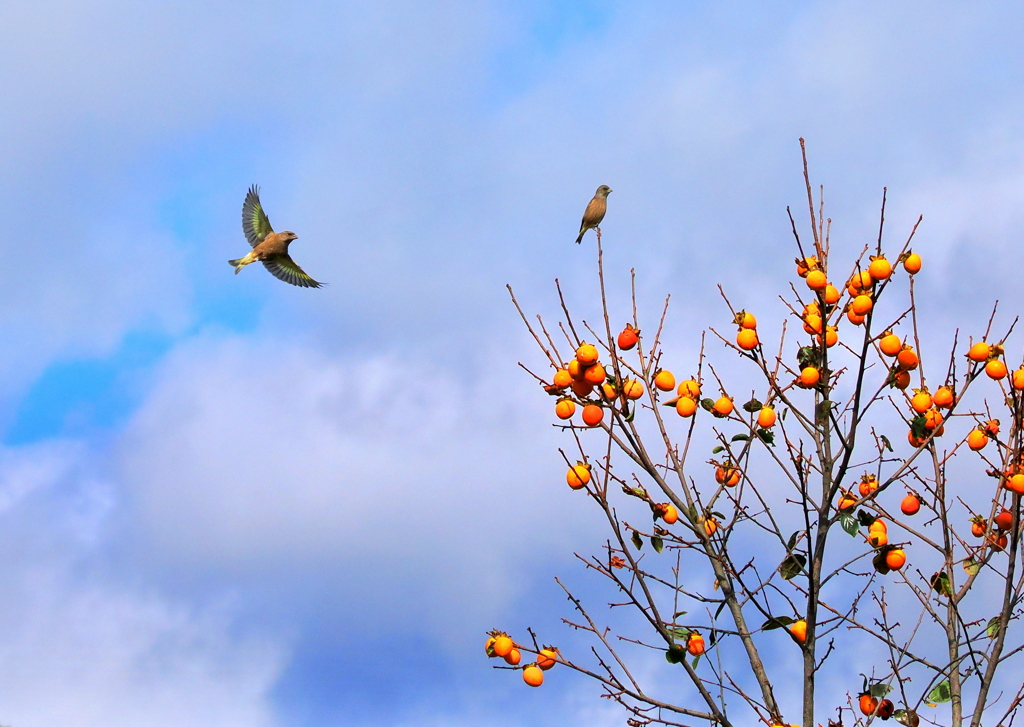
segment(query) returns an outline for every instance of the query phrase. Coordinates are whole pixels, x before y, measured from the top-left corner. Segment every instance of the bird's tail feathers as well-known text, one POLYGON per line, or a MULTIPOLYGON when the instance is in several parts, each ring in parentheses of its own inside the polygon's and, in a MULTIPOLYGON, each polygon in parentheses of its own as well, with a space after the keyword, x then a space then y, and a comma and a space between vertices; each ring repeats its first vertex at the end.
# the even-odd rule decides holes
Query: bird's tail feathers
POLYGON ((586 231, 585 229, 580 232, 580 233, 575 242, 578 244, 581 244, 582 239, 586 231))
POLYGON ((243 259, 228 260, 229 264, 234 267, 234 273, 237 275, 248 262, 243 259))

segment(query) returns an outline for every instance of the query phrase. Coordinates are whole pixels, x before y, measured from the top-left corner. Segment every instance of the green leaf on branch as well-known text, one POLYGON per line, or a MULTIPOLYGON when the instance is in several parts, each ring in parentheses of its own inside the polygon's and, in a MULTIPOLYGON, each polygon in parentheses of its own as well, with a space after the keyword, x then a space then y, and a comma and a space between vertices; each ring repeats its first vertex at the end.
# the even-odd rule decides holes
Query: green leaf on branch
POLYGON ((799 536, 802 531, 798 530, 792 534, 787 542, 787 551, 792 551, 796 544, 799 536))
POLYGON ((981 569, 981 564, 972 558, 965 561, 963 565, 965 572, 972 576, 977 574, 981 569))
POLYGON ((717 445, 719 446, 714 447, 712 451, 712 454, 717 454, 725 450, 725 447, 721 445, 717 445))
POLYGON ((920 721, 920 717, 914 710, 908 709, 900 709, 893 712, 893 717, 897 722, 905 727, 919 727, 920 721))
POLYGON ((785 410, 784 408, 781 417, 784 422, 786 418, 789 410, 787 407, 785 410))
POLYGON ((697 655, 693 660, 691 664, 691 668, 695 670, 696 669, 701 657, 701 655, 697 655))
POLYGON ((715 401, 710 398, 705 398, 700 401, 700 406, 709 412, 713 410, 715 401))
POLYGON ((780 573, 784 579, 789 580, 793 578, 800 573, 806 564, 806 557, 801 554, 790 553, 782 562, 779 567, 780 573))
POLYGON ((950 682, 946 680, 936 685, 929 693, 926 698, 927 703, 931 706, 951 701, 951 695, 950 682))
POLYGON ((928 436, 928 430, 925 424, 926 420, 924 415, 921 415, 911 420, 911 432, 913 437, 917 439, 922 439, 928 436))
POLYGON ((785 616, 771 617, 762 625, 761 630, 766 631, 782 628, 786 628, 796 622, 793 618, 785 616))
POLYGON ((995 638, 998 636, 1000 629, 1000 623, 1001 617, 997 616, 989 620, 986 627, 986 634, 990 639, 995 638))
POLYGON ((748 434, 742 433, 738 433, 733 436, 730 441, 734 442, 739 441, 748 441, 750 437, 748 434))
POLYGON ((951 586, 948 574, 944 571, 934 573, 930 580, 930 583, 933 589, 941 595, 949 597, 953 595, 951 586))
POLYGON ((650 538, 652 547, 657 553, 661 553, 664 547, 663 543, 663 539, 659 536, 653 536, 650 538))
POLYGON ((797 355, 797 360, 801 369, 813 366, 817 363, 817 352, 815 348, 810 346, 804 346, 799 349, 797 355))
POLYGON ((683 662, 687 653, 685 648, 674 643, 665 653, 666 660, 671 664, 678 664, 683 662))
POLYGON ((753 398, 742 406, 744 410, 749 413, 755 413, 760 411, 763 407, 762 403, 755 398, 753 398))
POLYGON ((883 698, 892 690, 891 686, 881 682, 875 682, 870 685, 868 690, 872 697, 875 697, 879 699, 883 698))
POLYGON ((839 517, 839 522, 843 530, 852 536, 856 536, 860 527, 858 520, 851 513, 841 513, 839 517))
POLYGON ((864 527, 869 527, 876 521, 876 517, 863 509, 860 509, 857 514, 857 519, 860 525, 864 527))
POLYGON ((762 428, 757 430, 757 436, 766 444, 774 446, 774 434, 771 430, 762 428))
POLYGON ((640 535, 637 531, 633 531, 631 540, 634 545, 638 550, 642 549, 643 541, 640 535))
POLYGON ((882 440, 884 446, 891 454, 894 450, 889 439, 884 435, 880 435, 880 439, 882 440))

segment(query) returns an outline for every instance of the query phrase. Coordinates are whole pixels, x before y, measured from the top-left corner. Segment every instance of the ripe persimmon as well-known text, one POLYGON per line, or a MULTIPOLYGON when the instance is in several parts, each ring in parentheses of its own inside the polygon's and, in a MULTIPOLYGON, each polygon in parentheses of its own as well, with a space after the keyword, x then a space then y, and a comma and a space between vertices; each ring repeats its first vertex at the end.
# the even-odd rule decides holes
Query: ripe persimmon
POLYGON ((710 537, 717 531, 718 527, 718 522, 714 517, 704 519, 703 524, 704 530, 707 536, 710 537))
POLYGON ((907 371, 915 370, 919 364, 919 357, 910 345, 904 345, 904 346, 897 356, 897 362, 900 367, 907 371))
POLYGON ((1012 385, 1015 390, 1024 390, 1024 366, 1023 366, 1013 372, 1012 379, 1012 385))
POLYGON ((807 624, 805 619, 799 619, 790 625, 788 629, 795 639, 801 643, 806 642, 807 632, 807 624))
POLYGON ((867 317, 863 315, 856 314, 851 307, 847 312, 847 320, 854 325, 862 325, 867 317))
POLYGON ((825 273, 820 270, 814 270, 808 272, 805 279, 808 287, 812 290, 817 291, 823 290, 827 285, 827 279, 825 273))
POLYGON ((873 309, 873 301, 870 295, 862 293, 862 294, 856 296, 851 304, 851 309, 856 315, 867 316, 865 315, 873 309))
POLYGON ((682 396, 688 397, 692 399, 697 399, 701 393, 701 388, 699 383, 693 379, 689 379, 680 383, 677 389, 677 393, 682 396))
POLYGON ((643 396, 644 392, 643 384, 636 380, 632 379, 629 379, 622 383, 622 392, 627 398, 635 400, 643 396))
POLYGON ((879 339, 879 348, 883 354, 892 357, 897 356, 902 349, 902 342, 898 335, 891 332, 887 332, 879 339))
POLYGON ((799 383, 802 387, 809 388, 817 384, 820 379, 820 373, 817 367, 812 366, 803 367, 799 377, 799 383))
POLYGON ((617 336, 617 345, 622 350, 630 350, 637 344, 639 337, 639 329, 634 328, 632 325, 627 323, 625 329, 617 336))
POLYGON ((862 497, 866 497, 878 489, 879 484, 875 475, 866 475, 861 481, 858 486, 858 490, 861 496, 862 497))
POLYGON ((494 637, 494 641, 492 647, 494 654, 503 658, 511 652, 514 647, 512 639, 505 634, 500 634, 494 637))
POLYGON ((505 662, 510 665, 515 666, 519 664, 521 660, 521 653, 517 648, 513 648, 509 654, 504 657, 505 662))
POLYGON ((981 428, 974 428, 968 435, 966 440, 970 449, 974 451, 979 451, 987 445, 989 438, 981 428))
POLYGON ((672 391, 675 387, 675 377, 669 370, 662 370, 654 377, 654 383, 655 387, 662 391, 672 391))
POLYGON ((981 362, 985 361, 989 358, 991 351, 989 344, 983 341, 979 341, 971 346, 968 352, 967 357, 971 360, 977 362, 981 362))
POLYGON ((734 404, 732 399, 726 396, 722 396, 715 401, 713 406, 713 410, 722 416, 728 416, 734 409, 734 404))
POLYGON ((534 664, 531 664, 523 669, 523 679, 526 684, 532 687, 538 687, 542 685, 544 678, 544 671, 534 664))
POLYGON ((576 359, 585 367, 589 366, 597 362, 599 357, 598 349, 594 345, 586 343, 582 343, 576 351, 576 359))
POLYGON ((895 707, 892 701, 888 699, 884 699, 879 703, 876 714, 881 720, 887 720, 892 717, 895 711, 895 707))
POLYGON ((1010 510, 1003 508, 993 519, 993 523, 1001 530, 1005 531, 1010 529, 1012 525, 1013 514, 1010 510))
POLYGON ((545 646, 538 654, 536 663, 538 667, 545 671, 551 669, 557 662, 557 648, 545 646))
MULTIPOLYGON (((826 326, 826 330, 824 335, 826 347, 832 347, 838 343, 838 330, 836 326, 826 326)), ((821 335, 817 338, 821 341, 821 335)))
POLYGON ((756 317, 752 314, 744 310, 737 313, 734 319, 734 323, 735 323, 744 329, 755 329, 757 324, 756 317))
POLYGON ((987 540, 992 549, 998 552, 1002 552, 1006 547, 1008 543, 1007 535, 1003 533, 991 533, 987 540))
POLYGON ((926 390, 918 390, 912 398, 911 401, 911 405, 915 412, 920 414, 928 411, 931 407, 933 402, 932 397, 926 390))
POLYGON ((720 484, 730 487, 737 485, 740 481, 741 477, 740 471, 729 463, 716 467, 715 479, 720 484))
POLYGON ((859 707, 862 713, 866 716, 873 715, 878 707, 878 699, 874 697, 868 692, 864 692, 859 697, 859 707))
POLYGON ((840 300, 841 294, 839 290, 834 285, 828 284, 825 288, 823 296, 827 305, 834 305, 840 300))
POLYGON ((557 400, 555 407, 556 416, 560 419, 565 420, 569 419, 574 415, 576 408, 576 404, 570 399, 565 398, 557 400))
POLYGON ((900 370, 893 375, 893 385, 900 390, 904 390, 910 385, 910 375, 908 370, 900 370))
POLYGON ((579 461, 577 464, 570 467, 567 472, 566 477, 567 484, 573 489, 580 489, 586 486, 591 480, 591 476, 590 465, 579 461))
POLYGON ((804 323, 803 327, 805 332, 811 334, 820 334, 822 331, 822 317, 818 314, 814 313, 810 313, 804 316, 804 323))
POLYGON ((987 435, 994 438, 999 434, 1000 428, 1000 422, 997 418, 984 422, 983 429, 987 435))
POLYGON ((946 385, 942 385, 934 393, 932 397, 933 404, 937 407, 942 408, 949 408, 954 402, 954 394, 952 388, 946 385))
POLYGON ((489 658, 493 658, 497 657, 493 650, 493 646, 496 639, 494 636, 490 636, 485 643, 485 652, 489 658))
POLYGON ((892 570, 899 570, 906 564, 906 554, 902 549, 896 548, 887 552, 885 559, 886 565, 892 570))
POLYGON ((852 296, 856 296, 864 291, 872 288, 874 281, 869 270, 864 270, 853 274, 848 282, 848 291, 852 296))
POLYGON ((922 264, 921 257, 915 253, 909 253, 904 258, 903 266, 906 271, 912 275, 920 271, 922 264))
POLYGON ((881 518, 877 518, 869 525, 869 533, 874 532, 887 532, 887 525, 885 521, 881 518))
POLYGON ((594 385, 598 385, 604 382, 606 378, 606 372, 604 366, 598 362, 589 367, 585 370, 583 380, 594 385))
POLYGON ((871 276, 875 280, 885 280, 892 274, 892 266, 883 254, 871 258, 868 270, 871 276))
POLYGON ((601 385, 601 390, 605 398, 609 400, 612 400, 616 398, 618 392, 615 386, 608 382, 606 382, 601 385))
POLYGON ((806 277, 809 271, 819 269, 819 262, 817 256, 809 256, 802 259, 798 258, 796 260, 796 268, 797 274, 801 277, 806 277))
POLYGON ((705 649, 705 645, 703 637, 695 631, 691 631, 688 638, 687 645, 687 651, 694 656, 698 656, 704 653, 705 649))
POLYGON ((584 423, 591 427, 599 425, 603 418, 603 413, 604 409, 600 406, 596 404, 588 404, 583 408, 582 415, 584 423))
POLYGON ((987 530, 987 523, 980 517, 976 517, 971 519, 971 532, 974 537, 983 537, 987 530))
POLYGON ((676 507, 670 503, 663 506, 663 512, 662 519, 667 524, 675 524, 678 520, 679 515, 676 507))
POLYGON ((567 371, 573 381, 582 381, 585 373, 585 368, 578 360, 574 358, 569 363, 566 368, 567 371))
POLYGON ((777 415, 774 409, 769 406, 765 406, 758 412, 757 423, 758 427, 765 429, 772 427, 777 422, 777 415))
POLYGON ((744 328, 739 331, 736 338, 736 343, 739 348, 749 351, 757 347, 759 341, 756 331, 753 329, 744 328))
POLYGON ((566 388, 570 386, 572 382, 572 378, 566 369, 558 369, 555 373, 552 380, 552 384, 560 388, 566 388))
POLYGON ((837 503, 837 509, 841 512, 848 512, 852 510, 857 502, 857 498, 850 492, 844 492, 837 503))
POLYGON ((916 437, 914 433, 912 428, 908 433, 908 441, 912 447, 918 448, 925 444, 927 440, 927 436, 921 437, 916 437))
POLYGON ((1019 494, 1024 494, 1024 474, 1017 473, 1011 475, 1004 480, 1004 487, 1012 492, 1019 494))
POLYGON ((572 391, 581 398, 585 398, 591 394, 594 388, 594 384, 584 380, 575 380, 572 384, 572 391))
MULTIPOLYGON (((938 410, 933 408, 924 413, 924 427, 929 430, 934 430, 941 426, 943 421, 943 418, 941 414, 938 410)), ((935 436, 940 436, 937 432, 935 436)))
POLYGON ((1005 378, 1008 372, 1006 365, 999 358, 994 358, 989 360, 985 367, 985 372, 992 380, 999 380, 1005 378))
POLYGON ((900 507, 904 515, 912 516, 919 512, 921 506, 921 502, 917 495, 910 493, 903 498, 900 507))
POLYGON ((687 417, 691 416, 696 412, 697 406, 696 400, 684 396, 679 398, 676 404, 676 410, 679 415, 683 417, 687 417))

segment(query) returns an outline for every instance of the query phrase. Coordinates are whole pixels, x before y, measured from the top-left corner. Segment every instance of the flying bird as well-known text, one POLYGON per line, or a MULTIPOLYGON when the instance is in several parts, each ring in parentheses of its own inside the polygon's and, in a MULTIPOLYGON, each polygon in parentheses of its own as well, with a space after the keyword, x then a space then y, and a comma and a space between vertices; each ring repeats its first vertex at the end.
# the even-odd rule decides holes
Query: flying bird
POLYGON ((606 213, 607 209, 607 195, 613 191, 606 185, 601 185, 596 191, 594 196, 588 204, 582 218, 579 234, 576 240, 577 244, 581 243, 583 237, 586 231, 593 228, 598 228, 606 213))
POLYGON ((235 269, 237 275, 246 265, 259 260, 273 276, 294 286, 320 288, 322 283, 316 281, 303 271, 292 259, 288 253, 289 244, 296 239, 298 235, 291 231, 275 233, 260 203, 258 186, 252 185, 248 191, 242 209, 242 227, 247 240, 253 249, 243 258, 228 261, 235 269))

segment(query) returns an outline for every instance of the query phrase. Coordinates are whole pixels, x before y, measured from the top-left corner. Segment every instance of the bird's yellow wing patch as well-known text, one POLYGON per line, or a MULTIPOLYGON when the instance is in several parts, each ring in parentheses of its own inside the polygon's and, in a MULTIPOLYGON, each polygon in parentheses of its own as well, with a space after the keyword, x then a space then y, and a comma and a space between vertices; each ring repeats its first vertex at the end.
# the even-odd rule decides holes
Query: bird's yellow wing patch
POLYGON ((269 260, 262 261, 267 270, 278 279, 296 286, 317 288, 321 287, 321 283, 314 280, 307 274, 286 254, 269 260))
POLYGON ((242 224, 244 233, 250 245, 254 248, 274 231, 267 216, 262 208, 259 197, 259 188, 254 184, 248 191, 243 205, 242 216, 242 224))

